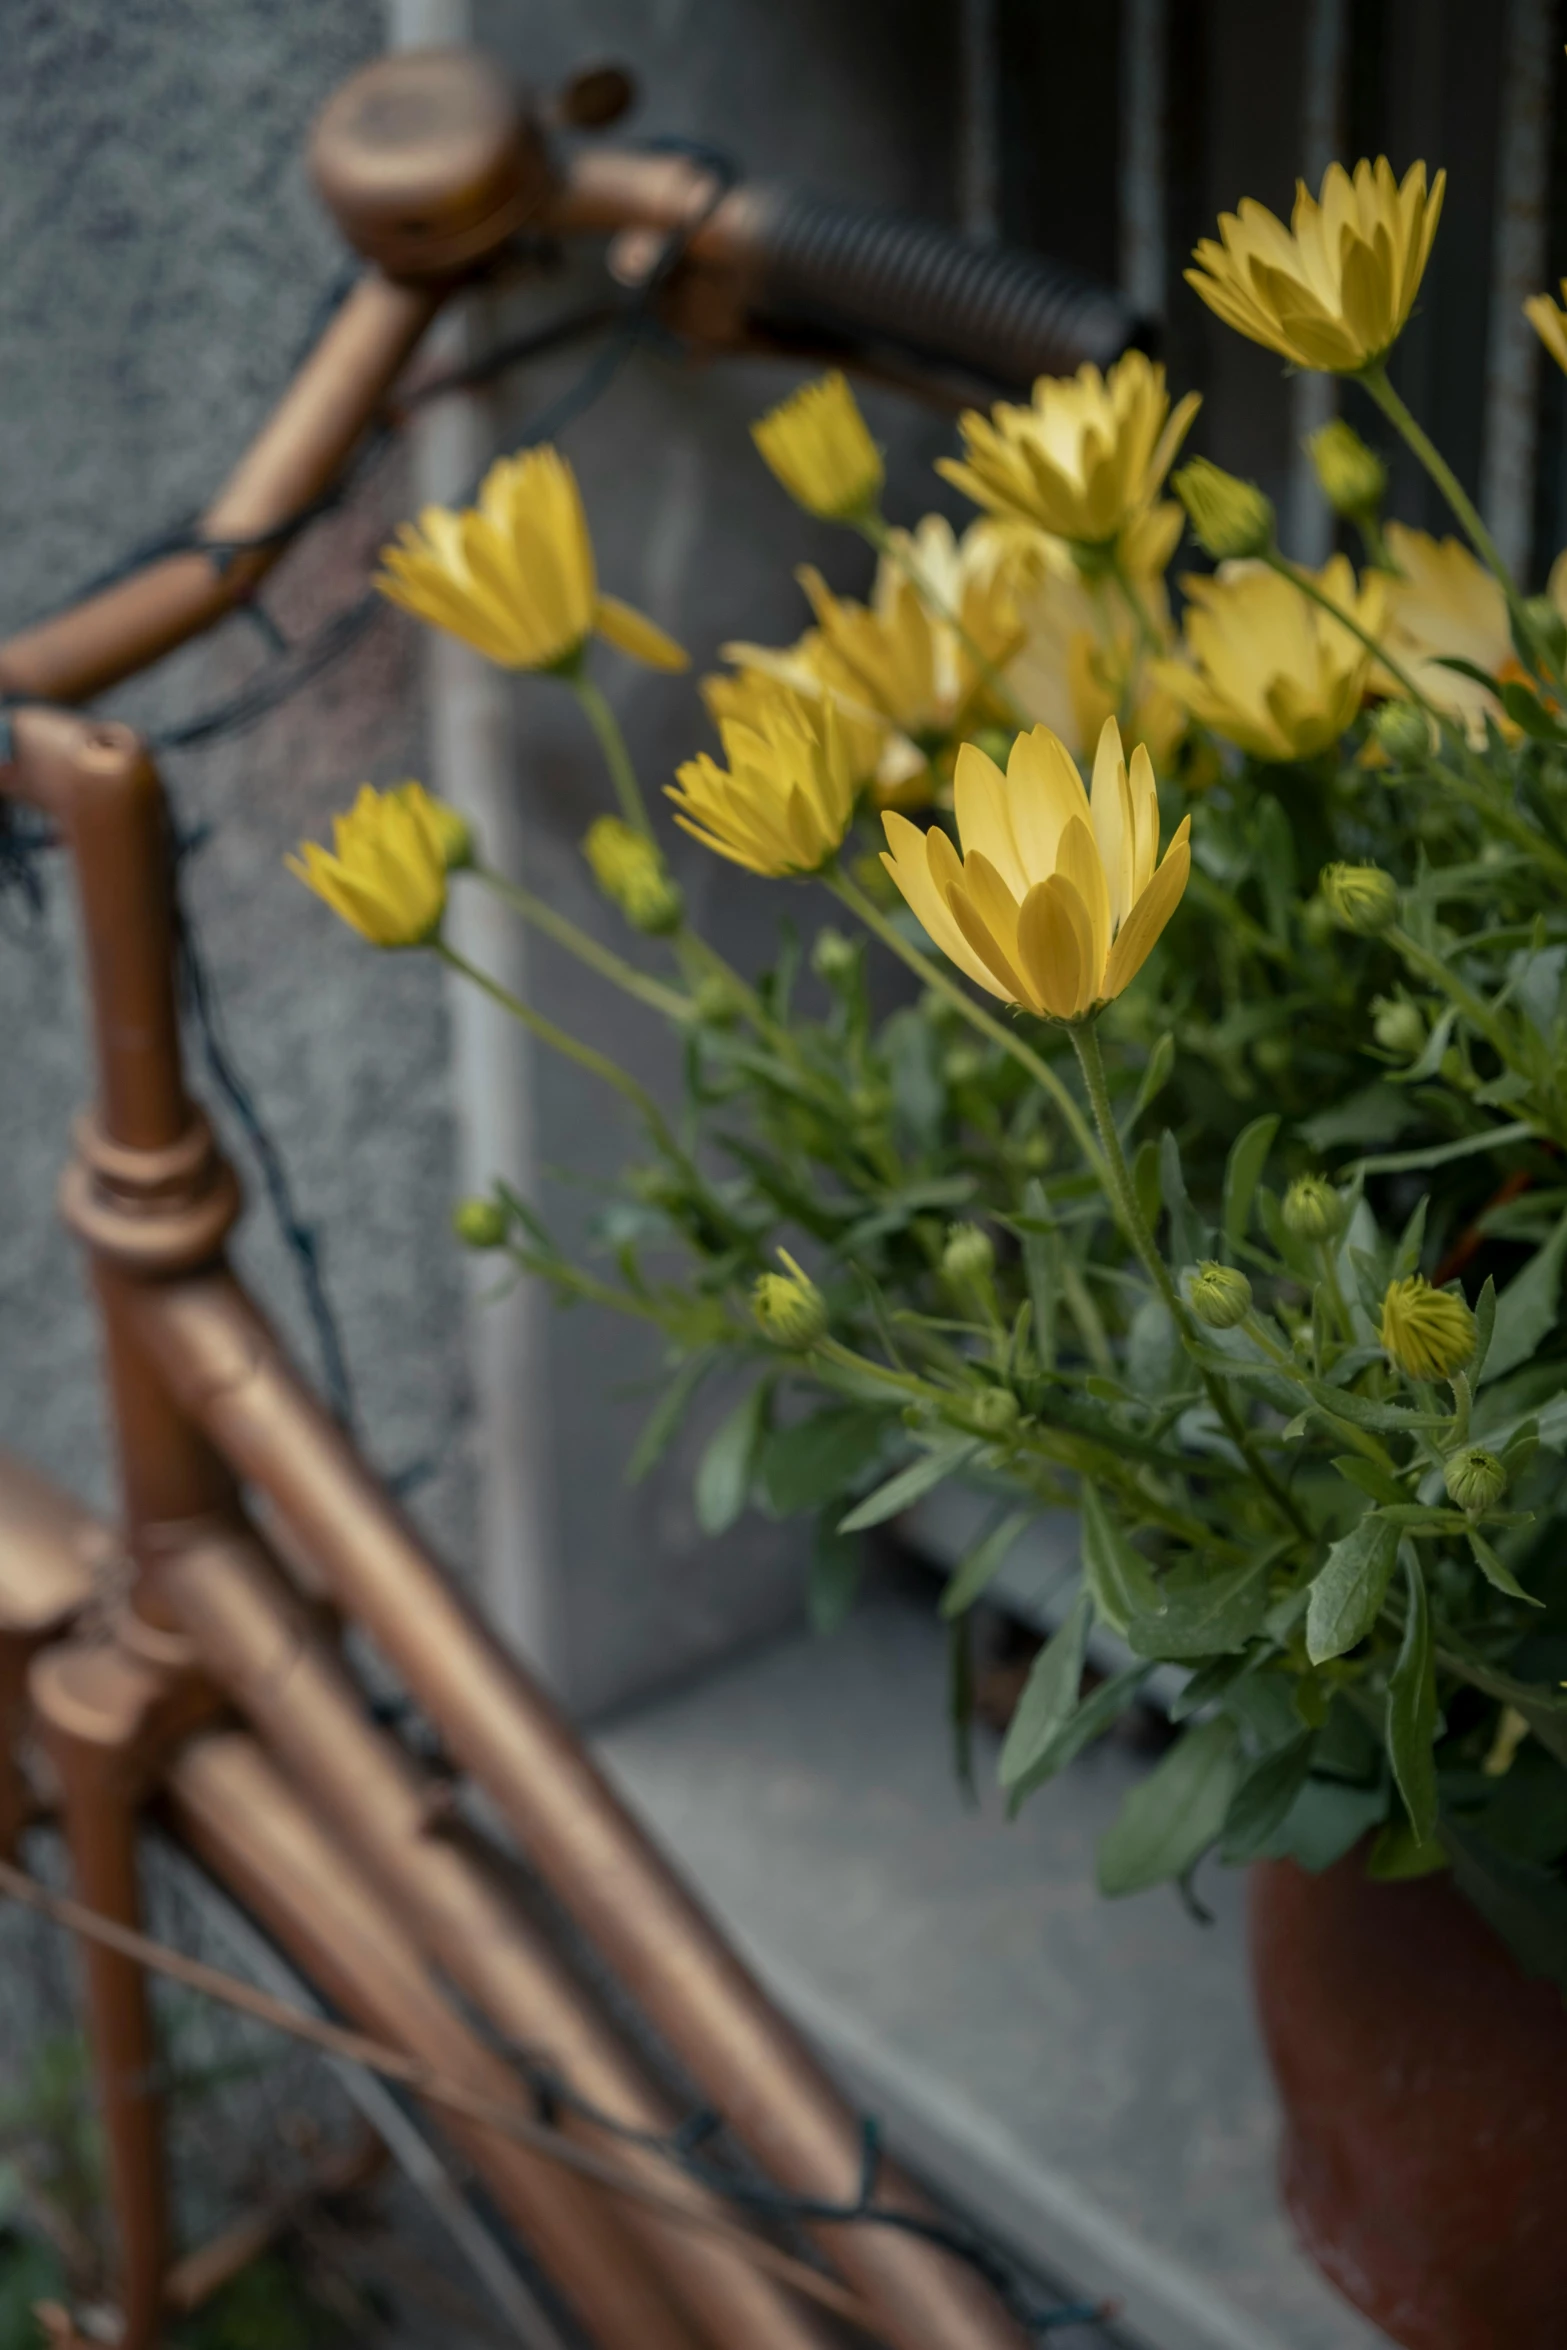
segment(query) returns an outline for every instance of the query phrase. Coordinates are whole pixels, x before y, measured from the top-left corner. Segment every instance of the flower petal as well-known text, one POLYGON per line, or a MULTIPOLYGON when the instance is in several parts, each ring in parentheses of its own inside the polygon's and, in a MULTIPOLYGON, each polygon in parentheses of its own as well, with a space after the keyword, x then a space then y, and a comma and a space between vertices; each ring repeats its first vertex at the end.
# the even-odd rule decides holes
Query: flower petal
POLYGON ((1185 889, 1190 869, 1189 831, 1190 817, 1182 821, 1161 864, 1124 923, 1111 950, 1104 981, 1104 997, 1115 999, 1137 974, 1175 910, 1185 889))
POLYGON ((594 626, 598 634, 622 652, 648 666, 671 672, 683 671, 689 664, 689 657, 676 641, 644 615, 617 597, 600 593, 594 606, 594 626))

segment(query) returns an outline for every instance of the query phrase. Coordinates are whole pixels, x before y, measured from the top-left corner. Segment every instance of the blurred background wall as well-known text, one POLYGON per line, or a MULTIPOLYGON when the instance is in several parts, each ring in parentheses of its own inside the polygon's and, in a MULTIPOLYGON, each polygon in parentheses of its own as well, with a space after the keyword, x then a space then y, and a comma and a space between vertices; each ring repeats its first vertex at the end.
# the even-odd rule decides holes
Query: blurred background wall
MULTIPOLYGON (((193 0, 14 0, 1 102, 0 628, 14 627, 205 498, 261 418, 344 265, 301 168, 308 122, 333 84, 387 41, 471 36, 540 90, 591 59, 624 58, 643 92, 626 134, 714 140, 744 168, 1036 246, 1123 285, 1163 326, 1172 377, 1205 395, 1193 443, 1254 474, 1279 504, 1291 551, 1320 558, 1332 536, 1298 449, 1333 398, 1218 327, 1180 280, 1190 244, 1245 192, 1285 209, 1295 174, 1365 151, 1449 166, 1448 207, 1416 324, 1398 355, 1403 387, 1536 581, 1566 534, 1563 384, 1517 321, 1517 301, 1567 265, 1563 0, 1318 0, 1264 10, 1225 0, 796 0, 473 0, 195 5, 193 0)), ((780 1531, 753 1519, 717 1544, 698 1533, 689 1503, 691 1459, 724 1400, 708 1397, 687 1442, 635 1491, 621 1473, 658 1369, 656 1353, 601 1317, 517 1301, 511 1354, 475 1341, 489 1275, 461 1266, 446 1231, 453 1193, 476 1172, 474 1137, 520 1167, 561 1238, 585 1244, 631 1138, 609 1100, 559 1064, 488 1042, 452 1061, 452 1004, 422 958, 372 956, 282 875, 280 856, 360 782, 429 771, 431 646, 388 611, 319 680, 260 723, 165 759, 191 849, 185 881, 234 1050, 319 1235, 367 1443, 450 1556, 579 1708, 594 1711, 780 1624, 799 1607, 801 1562, 780 1531), (508 1478, 530 1514, 479 1507, 508 1478), (493 1140, 495 1103, 515 1099, 511 1144, 493 1140)), ((652 612, 706 668, 729 636, 785 641, 804 618, 792 566, 813 559, 847 592, 867 584, 863 553, 793 511, 750 450, 747 424, 801 369, 760 359, 692 367, 655 342, 562 437, 583 478, 606 585, 652 612)), ((6 1217, 0 1223, 0 1437, 96 1500, 108 1495, 90 1326, 50 1198, 70 1113, 84 1092, 68 892, 46 862, 43 911, 8 892, 0 943, 6 1217)), ((528 680, 507 696, 507 854, 566 911, 614 936, 576 850, 605 790, 570 699, 528 680)), ((429 480, 423 457, 395 448, 288 558, 264 600, 287 635, 305 633, 357 595, 376 546, 429 480)), ((259 625, 241 620, 110 704, 157 730, 226 699, 274 657, 259 625)), ((652 790, 705 736, 690 681, 657 678, 604 655, 602 671, 652 790)), ((810 894, 745 884, 669 833, 682 883, 737 960, 756 961, 781 911, 813 928, 810 894)), ((528 950, 528 980, 543 1008, 672 1085, 668 1043, 546 950, 528 950)), ((890 511, 906 518, 946 497, 929 468, 951 425, 897 395, 865 394, 890 458, 890 511)), ((470 348, 603 286, 593 255, 542 279, 503 279, 470 306, 470 348)), ((583 364, 566 354, 517 372, 466 425, 468 451, 513 445, 583 364)), ((246 1267, 314 1369, 317 1343, 276 1230, 253 1208, 240 1249, 246 1267)), ((1400 510, 1442 527, 1423 485, 1400 476, 1400 510)))

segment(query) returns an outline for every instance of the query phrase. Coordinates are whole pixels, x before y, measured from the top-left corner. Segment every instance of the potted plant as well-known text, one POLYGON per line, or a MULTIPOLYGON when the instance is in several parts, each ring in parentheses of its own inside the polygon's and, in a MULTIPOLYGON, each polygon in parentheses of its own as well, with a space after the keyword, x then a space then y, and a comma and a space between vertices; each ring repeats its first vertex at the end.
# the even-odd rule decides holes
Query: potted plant
MULTIPOLYGON (((827 1623, 851 1597, 861 1536, 952 1477, 981 1484, 995 1510, 944 1595, 961 1701, 968 1614, 1035 1513, 1068 1504, 1081 1515, 1081 1582, 1028 1679, 1000 1754, 1001 1783, 1019 1805, 1131 1705, 1156 1665, 1180 1667, 1179 1737, 1132 1795, 1099 1854, 1106 1894, 1189 1882, 1205 1855, 1252 1866, 1258 1997, 1287 2112, 1286 2191, 1308 2242, 1338 2283, 1410 2350, 1556 2341, 1567 2244, 1548 2216, 1567 2183, 1554 2116, 1567 2074, 1567 1597, 1563 1262, 1566 1257, 1567 623, 1555 596, 1525 596, 1386 372, 1436 233, 1443 183, 1378 162, 1301 195, 1289 229, 1250 204, 1198 250, 1192 285, 1225 320, 1290 363, 1357 379, 1449 498, 1460 535, 1439 541, 1383 518, 1383 462, 1341 422, 1313 446, 1322 487, 1361 545, 1310 573, 1282 553, 1263 494, 1201 459, 1171 473, 1194 409, 1140 353, 962 421, 963 452, 941 468, 981 512, 967 530, 886 523, 881 459, 841 377, 809 385, 754 428, 760 453, 793 497, 872 542, 879 566, 865 605, 806 575, 813 624, 786 649, 738 645, 703 689, 719 737, 668 785, 675 823, 735 866, 827 893, 835 920, 756 979, 731 970, 689 924, 631 762, 587 666, 592 635, 665 666, 684 658, 653 625, 599 592, 576 481, 552 449, 498 462, 472 511, 427 516, 386 553, 386 593, 500 661, 574 690, 605 746, 615 801, 583 843, 598 884, 650 951, 613 952, 487 865, 460 821, 412 785, 361 798, 299 874, 374 943, 456 956, 440 925, 457 868, 675 1025, 686 1042, 687 1102, 666 1112, 625 1068, 511 1007, 633 1103, 646 1144, 603 1228, 608 1266, 574 1263, 511 1192, 463 1204, 457 1229, 555 1290, 658 1325, 672 1375, 632 1466, 644 1471, 706 1375, 727 1364, 744 1385, 699 1469, 699 1514, 717 1534, 748 1505, 816 1516, 812 1608, 827 1623), (919 985, 889 1018, 870 1011, 866 955, 894 956, 919 985), (1178 627, 1164 578, 1185 526, 1218 568, 1185 579, 1178 627), (1126 1668, 1086 1686, 1085 1642, 1096 1624, 1125 1644, 1126 1668)), ((1542 295, 1530 316, 1567 367, 1567 316, 1542 295)))

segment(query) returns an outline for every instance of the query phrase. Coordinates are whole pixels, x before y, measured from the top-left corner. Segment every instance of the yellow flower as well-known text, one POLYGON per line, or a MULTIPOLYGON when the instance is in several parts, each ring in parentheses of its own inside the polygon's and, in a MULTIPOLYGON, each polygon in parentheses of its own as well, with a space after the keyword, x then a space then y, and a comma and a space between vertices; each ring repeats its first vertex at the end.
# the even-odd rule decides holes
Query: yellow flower
MULTIPOLYGON (((1485 746, 1487 715, 1511 736, 1518 731, 1503 714, 1500 698, 1469 677, 1442 666, 1443 657, 1459 657, 1498 679, 1523 676, 1513 645, 1505 595, 1494 575, 1456 538, 1437 539, 1393 521, 1386 526, 1387 548, 1398 570, 1386 587, 1386 621, 1381 633, 1387 649, 1431 703, 1460 724, 1475 747, 1485 746)), ((1396 697, 1401 690, 1390 672, 1377 669, 1372 687, 1396 697)))
POLYGON ((1131 350, 1104 375, 1088 363, 1072 378, 1039 378, 1029 406, 998 403, 989 420, 972 410, 961 418, 966 460, 939 459, 937 470, 981 506, 999 517, 1021 519, 1078 545, 1103 548, 1153 503, 1201 401, 1189 393, 1171 413, 1163 368, 1131 350))
MULTIPOLYGON (((1558 306, 1548 294, 1543 293, 1530 297, 1523 305, 1524 312, 1546 350, 1562 370, 1567 371, 1567 309, 1558 306)), ((1560 281, 1563 298, 1567 302, 1567 278, 1560 281)))
POLYGON ((705 753, 679 766, 676 785, 667 787, 680 827, 718 854, 758 874, 777 877, 815 873, 840 846, 854 809, 855 777, 847 754, 843 724, 832 701, 773 683, 765 694, 759 677, 752 720, 722 719, 719 728, 728 770, 705 753))
POLYGON ((553 447, 544 446, 495 461, 484 478, 477 507, 455 510, 430 506, 384 550, 376 585, 394 603, 458 637, 501 667, 518 670, 556 670, 571 666, 593 632, 633 657, 666 671, 684 669, 687 657, 671 638, 632 607, 598 592, 592 546, 573 469, 553 447))
POLYGON ((752 438, 766 463, 791 496, 805 509, 827 520, 849 520, 868 515, 875 509, 885 478, 882 460, 844 375, 836 371, 802 387, 752 425, 752 438))
MULTIPOLYGON (((1155 664, 1155 675, 1195 718, 1262 761, 1280 762, 1310 758, 1333 745, 1356 716, 1366 687, 1372 657, 1358 639, 1285 578, 1260 562, 1226 562, 1212 578, 1188 577, 1184 637, 1192 667, 1169 661, 1155 664)), ((1315 578, 1325 594, 1373 631, 1380 616, 1380 585, 1373 574, 1358 592, 1348 559, 1336 554, 1315 578)))
POLYGON ((1358 163, 1352 177, 1336 162, 1328 168, 1318 200, 1299 182, 1289 229, 1255 200, 1243 199, 1236 215, 1220 215, 1220 241, 1200 241, 1186 280, 1218 316, 1248 338, 1306 369, 1355 374, 1382 358, 1396 341, 1413 307, 1440 217, 1446 174, 1439 171, 1428 195, 1424 162, 1414 164, 1399 185, 1385 157, 1358 163))
POLYGON ((446 881, 452 837, 448 821, 456 814, 433 800, 415 783, 381 794, 363 785, 350 812, 334 819, 335 855, 309 840, 301 844, 301 854, 284 859, 288 868, 366 940, 388 949, 427 944, 438 933, 446 905, 446 881))
POLYGON ((1161 863, 1157 863, 1159 812, 1152 767, 1144 748, 1134 752, 1129 772, 1114 719, 1105 723, 1095 762, 1091 800, 1066 747, 1042 725, 1016 739, 1005 776, 978 747, 966 743, 957 755, 955 806, 962 856, 939 825, 924 833, 896 813, 883 818, 890 850, 882 862, 934 942, 980 987, 1039 1016, 1070 1020, 1119 995, 1140 968, 1181 898, 1189 872, 1189 818, 1183 819, 1161 863))
MULTIPOLYGON (((930 795, 930 759, 943 753, 956 729, 1002 718, 969 645, 999 668, 1020 640, 1006 549, 995 543, 994 525, 975 525, 959 539, 943 516, 928 515, 913 532, 891 531, 868 604, 835 596, 813 567, 803 567, 799 575, 819 624, 785 652, 739 642, 723 646, 724 657, 804 691, 831 696, 842 717, 855 777, 872 782, 880 805, 930 795)), ((716 694, 703 688, 715 716, 740 712, 736 690, 719 683, 716 694)))
POLYGON ((1425 1381, 1448 1378, 1470 1359, 1477 1339, 1473 1314, 1462 1297, 1445 1290, 1437 1290, 1418 1274, 1390 1284, 1383 1298, 1380 1325, 1381 1344, 1394 1364, 1412 1380, 1425 1381))

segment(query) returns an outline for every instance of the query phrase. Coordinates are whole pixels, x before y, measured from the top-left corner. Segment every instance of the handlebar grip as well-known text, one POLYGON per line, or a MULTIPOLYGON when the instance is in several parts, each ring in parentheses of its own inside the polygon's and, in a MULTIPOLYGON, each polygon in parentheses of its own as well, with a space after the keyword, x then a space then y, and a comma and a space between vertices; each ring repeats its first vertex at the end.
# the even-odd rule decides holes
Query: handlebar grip
POLYGON ((1105 366, 1130 346, 1149 348, 1156 330, 1114 290, 1065 265, 1020 249, 976 241, 950 229, 896 213, 864 209, 790 189, 771 189, 756 227, 755 268, 749 308, 759 323, 787 330, 825 330, 851 340, 874 339, 927 362, 947 363, 1009 390, 1027 390, 1038 375, 1072 373, 1086 361, 1105 366))

